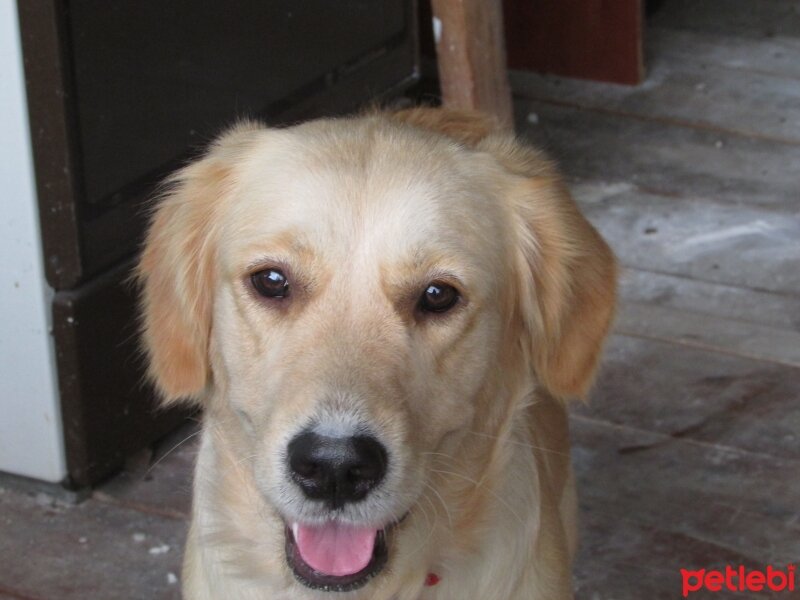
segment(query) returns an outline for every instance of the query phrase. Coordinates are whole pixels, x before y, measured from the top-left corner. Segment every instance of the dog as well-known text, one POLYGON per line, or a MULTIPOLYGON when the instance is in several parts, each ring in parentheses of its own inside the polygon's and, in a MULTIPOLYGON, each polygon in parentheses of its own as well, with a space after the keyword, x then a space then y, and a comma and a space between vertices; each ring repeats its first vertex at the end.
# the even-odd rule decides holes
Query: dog
POLYGON ((183 594, 189 600, 317 600, 335 598, 382 600, 560 600, 572 598, 571 563, 576 545, 576 494, 570 462, 565 400, 584 396, 590 386, 615 307, 616 269, 612 251, 579 211, 551 161, 478 114, 430 108, 415 108, 273 128, 243 121, 217 138, 202 157, 172 175, 155 207, 137 271, 142 288, 142 329, 150 376, 167 404, 186 401, 202 406, 204 416, 183 574, 183 594))

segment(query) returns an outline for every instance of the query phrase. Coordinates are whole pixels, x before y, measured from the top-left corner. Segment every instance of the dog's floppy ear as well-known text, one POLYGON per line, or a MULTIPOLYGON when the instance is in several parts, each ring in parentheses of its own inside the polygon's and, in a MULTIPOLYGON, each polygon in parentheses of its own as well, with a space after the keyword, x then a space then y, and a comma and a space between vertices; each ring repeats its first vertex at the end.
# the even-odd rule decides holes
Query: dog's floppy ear
POLYGON ((141 313, 143 344, 149 363, 148 374, 167 403, 178 399, 197 400, 209 381, 208 349, 215 274, 214 256, 216 216, 232 185, 231 166, 259 127, 256 123, 243 122, 229 130, 212 143, 205 155, 171 176, 155 208, 135 276, 141 286, 141 313))
POLYGON ((518 281, 519 309, 538 382, 556 397, 583 397, 591 385, 604 341, 613 317, 616 299, 616 264, 612 253, 603 239, 577 209, 566 188, 557 176, 541 175, 521 181, 512 193, 512 207, 518 245, 515 259, 518 281))
POLYGON ((509 135, 497 134, 487 136, 475 145, 476 149, 491 154, 514 178, 509 194, 511 216, 516 246, 513 260, 516 273, 516 310, 524 330, 524 343, 530 354, 539 383, 557 398, 584 397, 590 387, 615 310, 617 277, 616 261, 608 245, 581 213, 551 161, 541 152, 518 142, 509 135))

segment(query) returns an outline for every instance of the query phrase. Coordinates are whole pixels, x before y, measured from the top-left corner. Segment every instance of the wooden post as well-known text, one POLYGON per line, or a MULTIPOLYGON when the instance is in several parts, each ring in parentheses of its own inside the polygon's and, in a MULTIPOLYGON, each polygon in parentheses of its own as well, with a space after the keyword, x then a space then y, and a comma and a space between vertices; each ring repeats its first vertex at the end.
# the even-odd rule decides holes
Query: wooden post
POLYGON ((513 129, 513 110, 510 87, 508 83, 501 0, 432 0, 433 18, 438 19, 436 41, 437 57, 444 105, 452 108, 478 110, 496 117, 501 126, 513 129))

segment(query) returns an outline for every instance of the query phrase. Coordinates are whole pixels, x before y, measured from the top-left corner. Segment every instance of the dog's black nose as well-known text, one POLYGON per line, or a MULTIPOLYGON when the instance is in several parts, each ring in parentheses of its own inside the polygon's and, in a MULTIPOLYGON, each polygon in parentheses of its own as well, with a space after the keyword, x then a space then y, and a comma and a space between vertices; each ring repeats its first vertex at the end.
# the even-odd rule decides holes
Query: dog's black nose
POLYGON ((341 508, 346 502, 355 502, 364 498, 385 476, 387 465, 387 452, 383 445, 372 436, 328 437, 307 430, 293 438, 288 446, 288 454, 291 476, 308 498, 323 501, 332 508, 341 508))

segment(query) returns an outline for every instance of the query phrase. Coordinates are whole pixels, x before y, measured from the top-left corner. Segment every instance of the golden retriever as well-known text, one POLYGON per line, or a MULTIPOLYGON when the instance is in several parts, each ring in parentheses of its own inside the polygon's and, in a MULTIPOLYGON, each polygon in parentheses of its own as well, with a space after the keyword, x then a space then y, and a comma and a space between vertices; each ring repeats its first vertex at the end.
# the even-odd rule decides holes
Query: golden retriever
POLYGON ((564 399, 584 395, 591 382, 615 305, 615 263, 609 248, 578 210, 550 161, 475 114, 421 108, 315 121, 281 129, 243 122, 217 139, 203 157, 174 174, 156 208, 137 273, 142 285, 143 336, 152 378, 167 402, 189 399, 203 406, 204 422, 194 486, 193 513, 183 570, 184 597, 191 600, 318 600, 331 597, 376 600, 560 600, 572 597, 571 563, 576 541, 576 507, 564 399))

